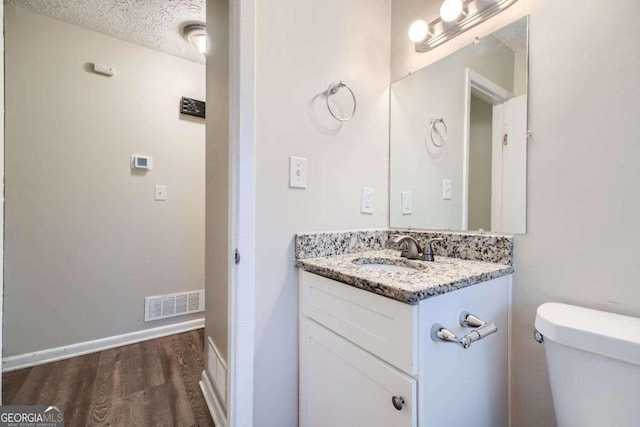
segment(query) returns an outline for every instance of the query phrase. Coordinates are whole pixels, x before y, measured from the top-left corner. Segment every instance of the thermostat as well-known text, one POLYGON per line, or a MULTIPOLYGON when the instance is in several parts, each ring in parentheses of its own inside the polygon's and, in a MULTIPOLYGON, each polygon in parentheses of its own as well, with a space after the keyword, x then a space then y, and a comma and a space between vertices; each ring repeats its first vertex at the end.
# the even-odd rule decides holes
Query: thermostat
POLYGON ((151 156, 137 155, 131 155, 131 168, 141 170, 152 170, 153 166, 153 159, 151 156))

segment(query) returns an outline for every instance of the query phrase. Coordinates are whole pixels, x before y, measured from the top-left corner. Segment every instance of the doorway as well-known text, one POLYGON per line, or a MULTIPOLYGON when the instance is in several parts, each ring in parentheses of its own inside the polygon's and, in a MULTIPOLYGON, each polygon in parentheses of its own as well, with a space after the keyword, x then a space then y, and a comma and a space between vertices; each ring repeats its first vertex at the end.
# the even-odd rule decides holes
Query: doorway
MULTIPOLYGON (((205 119, 185 112, 184 102, 205 101, 205 59, 194 60, 82 26, 26 7, 4 6, 5 51, 6 145, 5 241, 4 263, 6 302, 4 317, 4 369, 25 374, 17 392, 4 391, 11 404, 50 404, 27 391, 30 377, 43 392, 67 384, 61 378, 57 385, 56 371, 63 379, 75 371, 81 380, 67 388, 79 391, 79 385, 97 384, 132 401, 143 395, 159 397, 170 389, 183 396, 199 394, 198 381, 204 368, 203 312, 205 224, 205 119), (173 381, 180 372, 179 356, 191 372, 189 384, 179 385, 173 381), (48 364, 62 369, 37 369, 48 364), (87 362, 73 364, 71 358, 87 362)), ((171 34, 184 44, 188 56, 199 55, 174 28, 171 34)), ((113 401, 110 421, 118 418, 118 403, 113 401)), ((89 399, 98 392, 86 391, 89 399)))
POLYGON ((526 229, 526 154, 527 132, 526 128, 527 104, 527 94, 515 96, 511 92, 467 67, 466 71, 465 98, 463 185, 463 225, 464 229, 491 231, 505 233, 524 233, 526 229))

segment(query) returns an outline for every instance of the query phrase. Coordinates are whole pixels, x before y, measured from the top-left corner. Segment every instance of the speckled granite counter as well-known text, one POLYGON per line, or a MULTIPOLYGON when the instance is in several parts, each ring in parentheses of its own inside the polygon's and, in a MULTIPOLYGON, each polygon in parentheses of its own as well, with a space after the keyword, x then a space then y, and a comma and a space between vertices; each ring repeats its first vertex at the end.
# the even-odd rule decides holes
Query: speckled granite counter
POLYGON ((368 250, 387 249, 392 249, 396 246, 392 242, 394 235, 407 235, 413 237, 424 247, 427 239, 440 238, 445 240, 434 245, 434 254, 438 256, 513 265, 514 240, 512 236, 490 233, 483 233, 455 231, 448 231, 372 229, 368 230, 356 230, 329 232, 300 233, 296 235, 295 244, 295 258, 300 259, 339 255, 368 250))
POLYGON ((307 271, 403 302, 413 304, 421 300, 449 292, 513 273, 512 265, 437 256, 434 262, 402 259, 399 251, 386 249, 312 258, 296 259, 296 265, 307 271), (415 268, 413 272, 394 272, 369 270, 358 264, 375 264, 384 263, 415 268))

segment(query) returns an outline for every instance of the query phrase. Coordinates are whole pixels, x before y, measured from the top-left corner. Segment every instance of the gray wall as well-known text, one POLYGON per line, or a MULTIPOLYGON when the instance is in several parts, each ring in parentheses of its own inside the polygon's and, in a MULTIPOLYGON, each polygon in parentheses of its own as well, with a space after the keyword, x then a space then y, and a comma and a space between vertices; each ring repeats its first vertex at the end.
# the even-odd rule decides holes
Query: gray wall
POLYGON ((492 128, 493 106, 471 95, 470 111, 469 146, 469 187, 468 230, 491 230, 491 202, 492 168, 492 128))
MULTIPOLYGON (((640 207, 640 147, 637 130, 637 119, 640 114, 640 87, 637 83, 640 67, 637 43, 640 38, 640 3, 634 0, 607 2, 596 0, 577 1, 521 0, 500 15, 429 53, 420 55, 410 51, 410 47, 399 48, 392 62, 392 76, 405 75, 472 42, 476 35, 485 35, 525 15, 530 15, 530 78, 529 127, 533 133, 529 145, 527 234, 517 237, 515 245, 513 373, 513 426, 553 426, 555 422, 543 348, 531 339, 536 307, 543 302, 556 301, 631 315, 640 316, 640 287, 637 283, 640 275, 637 245, 640 234, 637 218, 640 207)), ((409 42, 406 36, 406 26, 393 26, 393 46, 409 42)), ((415 9, 433 7, 436 1, 407 0, 403 3, 415 9)))
POLYGON ((222 358, 227 362, 228 354, 228 276, 229 258, 228 249, 230 236, 229 231, 229 107, 229 77, 228 73, 229 61, 228 29, 229 3, 225 0, 207 0, 207 26, 209 45, 206 76, 207 86, 207 100, 206 163, 206 303, 206 335, 211 337, 222 358))
POLYGON ((9 356, 136 331, 195 318, 191 316, 143 323, 144 296, 204 288, 204 120, 179 116, 180 95, 204 99, 204 66, 12 7, 6 7, 6 218, 4 354, 9 356), (154 156, 154 170, 144 175, 130 171, 129 155, 146 154, 154 156), (116 67, 116 76, 109 78, 86 71, 87 62, 107 63, 116 67), (168 185, 168 201, 154 202, 154 184, 168 185))

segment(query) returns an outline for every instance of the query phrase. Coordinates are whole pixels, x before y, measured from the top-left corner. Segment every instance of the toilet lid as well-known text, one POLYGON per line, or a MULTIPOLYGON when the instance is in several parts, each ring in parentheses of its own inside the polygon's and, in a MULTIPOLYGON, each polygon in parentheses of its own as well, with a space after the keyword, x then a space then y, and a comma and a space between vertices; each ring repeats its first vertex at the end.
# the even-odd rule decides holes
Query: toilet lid
POLYGON ((545 338, 570 347, 592 352, 638 365, 640 365, 640 319, 632 317, 564 304, 556 303, 545 303, 538 307, 535 322, 535 327, 545 338))

